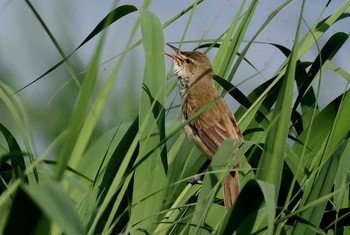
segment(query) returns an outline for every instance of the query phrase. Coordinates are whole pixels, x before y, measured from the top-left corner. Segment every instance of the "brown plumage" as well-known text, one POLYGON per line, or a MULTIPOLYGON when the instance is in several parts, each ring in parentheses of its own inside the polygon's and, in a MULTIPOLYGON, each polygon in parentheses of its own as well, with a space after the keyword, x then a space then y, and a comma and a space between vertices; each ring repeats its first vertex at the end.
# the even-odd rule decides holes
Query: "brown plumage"
MULTIPOLYGON (((199 52, 191 52, 181 51, 175 47, 168 44, 171 48, 175 50, 176 55, 165 53, 164 54, 174 59, 174 69, 179 78, 179 87, 183 102, 182 111, 183 121, 187 120, 204 106, 215 99, 218 99, 209 108, 193 121, 185 127, 185 131, 190 139, 211 159, 224 139, 232 138, 233 139, 241 139, 243 138, 232 112, 228 105, 220 96, 213 83, 213 71, 209 60, 207 56, 199 52)), ((239 193, 239 176, 237 171, 232 171, 227 177, 223 185, 224 191, 224 202, 227 209, 231 207, 235 201, 239 193)), ((239 163, 237 163, 236 168, 239 168, 239 163)))

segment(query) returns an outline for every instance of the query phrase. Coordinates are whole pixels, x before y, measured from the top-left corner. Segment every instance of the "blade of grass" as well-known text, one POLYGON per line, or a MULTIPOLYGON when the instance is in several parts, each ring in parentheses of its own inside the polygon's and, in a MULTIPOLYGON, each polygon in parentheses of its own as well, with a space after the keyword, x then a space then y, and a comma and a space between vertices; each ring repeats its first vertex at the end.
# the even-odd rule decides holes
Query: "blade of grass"
POLYGON ((319 39, 340 17, 347 11, 350 6, 350 0, 346 0, 344 3, 338 10, 334 11, 332 15, 320 24, 315 23, 315 24, 307 35, 304 36, 300 43, 300 47, 298 49, 298 53, 297 58, 299 58, 305 53, 314 45, 315 41, 319 39))
POLYGON ((216 153, 204 177, 203 184, 200 192, 198 198, 193 217, 191 222, 194 226, 190 228, 189 234, 200 234, 202 228, 205 224, 206 218, 211 207, 215 197, 219 191, 222 187, 221 185, 224 180, 231 169, 230 165, 231 166, 236 164, 240 159, 244 157, 244 153, 246 149, 243 146, 241 141, 232 139, 226 139, 221 143, 220 147, 216 153))
MULTIPOLYGON (((311 203, 325 195, 325 196, 329 195, 334 181, 335 176, 334 171, 338 168, 339 160, 339 153, 334 155, 325 162, 319 168, 315 170, 315 173, 310 176, 309 181, 305 188, 300 208, 302 208, 306 205, 311 203)), ((320 224, 324 210, 328 201, 323 201, 308 210, 304 210, 299 216, 317 226, 320 224)), ((291 234, 295 235, 300 234, 315 234, 310 231, 309 228, 302 223, 296 223, 296 225, 294 226, 291 234)))
POLYGON ((129 163, 130 163, 133 156, 136 148, 137 148, 139 140, 139 135, 136 135, 136 136, 132 141, 124 158, 110 186, 107 190, 104 200, 102 200, 96 214, 93 218, 93 222, 92 222, 88 233, 89 235, 96 234, 95 230, 97 225, 111 201, 112 200, 114 199, 114 195, 122 188, 128 177, 128 174, 130 174, 129 169, 129 163))
POLYGON ((24 190, 38 206, 50 219, 53 222, 57 223, 67 234, 78 235, 86 234, 84 230, 73 206, 68 196, 64 192, 63 188, 56 182, 53 181, 49 182, 43 182, 39 185, 35 185, 35 184, 22 187, 24 190))
MULTIPOLYGON (((66 139, 63 144, 58 155, 56 168, 55 175, 55 179, 59 181, 63 177, 66 166, 71 156, 72 149, 74 149, 75 144, 78 139, 81 128, 84 122, 85 116, 92 93, 95 87, 95 83, 97 78, 98 66, 102 49, 103 43, 103 36, 97 47, 85 79, 81 90, 81 94, 78 100, 68 125, 68 131, 66 139)), ((89 138, 89 136, 85 137, 82 138, 89 138)))
POLYGON ((18 178, 22 178, 25 182, 28 182, 28 178, 23 174, 26 167, 24 159, 24 154, 21 150, 15 138, 12 134, 5 126, 0 123, 0 130, 4 136, 8 145, 11 163, 12 172, 13 172, 14 179, 18 178))
POLYGON ((320 52, 318 56, 315 59, 307 75, 307 79, 303 80, 302 84, 300 84, 298 96, 297 97, 293 107, 293 110, 295 110, 304 95, 308 89, 310 89, 312 84, 318 73, 324 66, 327 60, 331 60, 333 57, 339 50, 347 40, 349 36, 346 34, 342 32, 338 32, 338 33, 333 34, 323 47, 320 52))
POLYGON ((261 158, 259 162, 258 169, 256 175, 258 179, 272 183, 275 187, 276 198, 278 198, 278 194, 282 175, 284 158, 289 126, 291 111, 290 106, 291 108, 293 93, 293 85, 295 74, 299 35, 299 31, 303 12, 304 0, 301 9, 301 13, 299 17, 299 21, 293 47, 280 91, 277 100, 275 110, 274 110, 269 129, 266 136, 265 147, 261 158))
POLYGON ((238 25, 239 18, 242 12, 246 2, 247 1, 243 0, 241 5, 234 18, 226 34, 212 65, 215 73, 219 76, 225 78, 232 63, 238 51, 239 46, 240 46, 249 23, 251 17, 258 2, 258 1, 254 0, 251 4, 244 17, 242 20, 240 25, 238 25))
MULTIPOLYGON (((33 81, 22 87, 13 93, 15 94, 30 86, 50 73, 59 67, 71 56, 81 47, 98 34, 104 29, 103 25, 109 22, 107 19, 113 18, 115 21, 124 16, 138 9, 131 5, 125 5, 117 8, 110 12, 94 29, 88 36, 89 38, 84 39, 82 43, 66 57, 57 63, 37 78, 33 80, 33 81)), ((197 4, 193 3, 179 13, 170 19, 163 23, 162 27, 165 28, 190 10, 195 6, 193 5, 198 5, 205 0, 198 0, 197 4)), ((102 63, 102 65, 131 50, 137 46, 141 44, 141 40, 138 41, 131 45, 121 52, 115 56, 102 63)))
MULTIPOLYGON (((59 43, 56 39, 51 31, 34 7, 28 0, 25 0, 25 1, 41 25, 55 46, 57 50, 63 59, 62 61, 66 66, 73 79, 79 88, 81 87, 81 86, 77 77, 72 66, 67 61, 69 56, 67 57, 64 52, 59 43)), ((28 86, 28 85, 25 86, 20 89, 21 90, 16 91, 16 93, 22 90, 28 86)), ((35 82, 38 80, 36 80, 33 82, 28 84, 30 85, 35 82)))
MULTIPOLYGON (((250 228, 249 229, 253 229, 253 224, 262 219, 254 220, 256 219, 250 217, 252 214, 257 213, 263 203, 265 202, 266 207, 268 224, 267 229, 267 234, 273 234, 274 230, 275 206, 275 194, 273 185, 268 183, 252 179, 253 180, 248 181, 237 199, 237 202, 234 206, 228 213, 225 218, 219 231, 219 234, 228 234, 233 232, 237 230, 243 223, 247 223, 247 220, 251 220, 249 224, 250 228)), ((247 228, 244 230, 247 234, 248 232, 247 228)))
MULTIPOLYGON (((97 206, 107 206, 100 218, 98 220, 98 225, 96 228, 95 233, 102 233, 108 229, 114 221, 115 215, 111 210, 120 211, 127 210, 129 203, 121 203, 124 197, 128 197, 129 195, 125 193, 129 185, 132 175, 128 173, 127 169, 131 168, 135 161, 138 152, 138 148, 134 146, 138 129, 138 118, 136 118, 118 144, 113 153, 106 167, 103 172, 103 177, 101 182, 96 184, 96 188, 98 188, 98 202, 97 206), (115 194, 108 198, 106 193, 111 193, 115 194), (131 150, 135 151, 130 155, 127 154, 131 150), (115 184, 119 184, 116 189, 115 184)), ((94 218, 90 216, 92 224, 94 218)), ((100 176, 97 174, 96 178, 100 176)))
MULTIPOLYGON (((6 226, 2 234, 50 234, 50 222, 48 219, 40 209, 23 190, 22 188, 19 188, 16 193, 13 197, 12 201, 13 201, 7 221, 6 226)), ((2 213, 2 216, 4 216, 5 213, 2 213)))
POLYGON ((38 20, 49 36, 58 50, 61 55, 63 59, 57 63, 37 78, 36 79, 17 90, 15 93, 17 93, 30 86, 38 81, 56 69, 64 63, 67 67, 73 78, 76 82, 80 88, 80 85, 73 70, 67 61, 78 49, 84 45, 111 24, 126 15, 137 10, 135 6, 129 5, 120 6, 112 11, 101 21, 99 23, 92 31, 76 49, 66 56, 59 44, 40 16, 36 11, 34 7, 32 6, 28 0, 26 0, 33 12, 36 16, 38 20))
POLYGON ((348 200, 347 198, 346 200, 346 194, 347 194, 345 186, 350 183, 349 182, 349 181, 347 173, 349 172, 350 166, 350 158, 348 157, 350 153, 350 143, 349 139, 348 139, 344 150, 342 156, 340 156, 339 165, 336 174, 334 182, 334 190, 338 190, 342 189, 339 194, 335 196, 334 203, 337 211, 339 211, 343 204, 344 199, 345 201, 345 205, 348 200))
MULTIPOLYGON (((29 158, 30 163, 34 162, 33 150, 32 149, 32 144, 30 140, 31 134, 31 130, 27 127, 29 127, 27 115, 23 105, 17 96, 9 95, 13 93, 13 92, 7 85, 0 81, 0 100, 2 100, 10 113, 20 133, 23 142, 25 147, 25 151, 29 158)), ((36 168, 32 168, 35 178, 35 180, 38 181, 38 176, 36 168)))
MULTIPOLYGON (((350 112, 349 108, 350 102, 350 93, 346 92, 344 95, 339 109, 333 126, 329 136, 324 150, 323 155, 320 159, 320 166, 318 175, 308 194, 303 194, 306 195, 302 198, 307 198, 305 203, 310 202, 327 194, 331 192, 335 177, 339 164, 339 159, 342 153, 338 151, 339 146, 342 140, 346 135, 350 129, 350 122, 349 124, 350 112)), ((316 225, 320 224, 322 217, 322 213, 326 206, 326 201, 324 203, 302 214, 302 217, 308 220, 316 225)), ((300 226, 295 226, 295 234, 300 234, 299 231, 306 231, 300 226)))
MULTIPOLYGON (((239 66, 244 59, 249 49, 256 39, 263 31, 272 21, 279 13, 291 3, 295 0, 288 0, 283 3, 275 10, 270 14, 262 25, 250 40, 239 55, 239 56, 233 67, 230 72, 226 78, 228 81, 232 81, 233 78, 239 66)), ((252 16, 253 16, 256 5, 252 5, 248 12, 250 16, 242 20, 246 21, 247 26, 246 27, 248 26, 252 16)), ((237 50, 236 53, 238 51, 238 47, 237 46, 237 50)), ((243 37, 242 39, 239 40, 243 40, 243 37)), ((237 44, 240 45, 241 43, 237 44)))
MULTIPOLYGON (((145 55, 145 66, 143 84, 140 101, 139 120, 140 148, 139 155, 137 161, 141 161, 142 157, 159 144, 162 139, 165 138, 165 130, 164 125, 166 96, 166 78, 164 57, 162 53, 164 49, 164 42, 162 28, 159 19, 152 13, 144 9, 139 9, 142 38, 145 55)), ((160 149, 158 148, 135 169, 134 180, 133 202, 137 203, 131 210, 131 216, 128 229, 132 230, 132 225, 136 224, 149 232, 155 229, 157 219, 160 208, 161 208, 165 191, 159 191, 165 187, 166 178, 165 173, 167 168, 166 155, 165 148, 160 149), (159 192, 150 197, 154 192, 159 192)))

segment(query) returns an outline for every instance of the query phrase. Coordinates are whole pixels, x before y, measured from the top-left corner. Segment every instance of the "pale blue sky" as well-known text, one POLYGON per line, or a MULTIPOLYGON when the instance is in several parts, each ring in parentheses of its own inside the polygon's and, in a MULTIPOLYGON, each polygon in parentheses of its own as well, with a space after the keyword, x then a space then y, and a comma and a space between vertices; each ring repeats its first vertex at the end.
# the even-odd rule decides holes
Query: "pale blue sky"
MULTIPOLYGON (((24 1, 0 0, 0 79, 8 81, 14 90, 18 89, 35 79, 62 58, 24 1)), ((122 1, 70 0, 33 0, 31 2, 44 20, 67 55, 76 48, 103 18, 117 5, 134 4, 140 8, 142 1, 122 1)), ((207 0, 200 4, 197 8, 185 40, 197 40, 203 37, 211 39, 216 38, 226 30, 235 14, 242 0, 213 1, 207 0)), ((246 94, 259 84, 274 75, 285 59, 281 52, 269 45, 253 44, 246 57, 260 71, 261 75, 255 75, 256 71, 243 62, 233 80, 233 84, 240 84, 239 88, 246 94)), ((59 69, 23 91, 19 95, 26 105, 34 104, 41 107, 38 115, 43 115, 50 110, 51 101, 65 89, 65 85, 69 79, 66 67, 62 65, 59 69)), ((296 25, 299 16, 301 1, 296 0, 277 16, 256 41, 280 44, 288 48, 292 47, 296 25)), ((134 12, 109 27, 102 60, 106 61, 119 53, 124 48, 127 39, 138 15, 134 12)), ((148 9, 157 15, 161 22, 165 22, 193 2, 185 0, 172 1, 166 0, 154 0, 148 9)), ((320 103, 323 107, 345 88, 346 82, 333 72, 326 71, 323 75, 320 103)), ((258 5, 245 39, 249 40, 255 33, 271 12, 285 1, 279 0, 262 0, 258 5)), ((127 55, 126 59, 132 62, 125 63, 120 77, 124 78, 129 76, 131 70, 135 79, 141 81, 143 69, 143 50, 140 46, 127 55)), ((180 40, 189 16, 188 13, 164 30, 165 42, 172 42, 180 40)), ((327 0, 308 0, 305 9, 304 20, 311 27, 319 16, 327 0)), ((87 67, 96 45, 97 38, 85 45, 72 57, 72 61, 79 61, 81 65, 81 71, 75 71, 79 74, 84 71, 87 67)), ((333 62, 349 72, 350 55, 349 51, 350 43, 347 42, 342 51, 335 56, 333 62)), ((349 29, 349 18, 335 24, 319 41, 319 47, 323 46, 330 36, 339 31, 345 31, 349 29)), ((100 81, 109 75, 116 62, 116 58, 110 62, 101 66, 99 77, 100 81)), ((320 19, 324 18, 341 6, 342 2, 333 0, 320 19)), ((319 51, 314 47, 308 53, 304 55, 303 59, 313 61, 319 51)), ((119 78, 116 83, 116 89, 113 95, 123 92, 123 87, 126 81, 119 78)), ((191 44, 184 44, 183 49, 191 50, 197 45, 191 44)), ((301 37, 309 30, 304 23, 301 29, 301 37)), ((238 104, 231 99, 229 102, 235 110, 238 104)), ((212 50, 209 54, 210 60, 215 56, 216 50, 212 50)), ((167 70, 170 71, 171 60, 167 59, 167 70)), ((136 87, 140 90, 140 84, 135 81, 136 87)), ((135 41, 140 38, 138 32, 135 41)), ((112 115, 105 115, 108 120, 112 115)))

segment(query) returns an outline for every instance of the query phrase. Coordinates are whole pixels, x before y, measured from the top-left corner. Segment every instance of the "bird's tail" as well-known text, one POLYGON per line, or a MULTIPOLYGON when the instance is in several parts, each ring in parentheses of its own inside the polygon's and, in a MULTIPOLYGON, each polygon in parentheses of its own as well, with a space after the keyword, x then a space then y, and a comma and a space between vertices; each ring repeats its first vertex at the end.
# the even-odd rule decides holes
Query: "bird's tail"
POLYGON ((224 203, 226 210, 230 209, 236 200, 240 191, 239 178, 239 176, 238 171, 232 171, 234 172, 230 172, 225 181, 223 184, 224 198, 224 203))

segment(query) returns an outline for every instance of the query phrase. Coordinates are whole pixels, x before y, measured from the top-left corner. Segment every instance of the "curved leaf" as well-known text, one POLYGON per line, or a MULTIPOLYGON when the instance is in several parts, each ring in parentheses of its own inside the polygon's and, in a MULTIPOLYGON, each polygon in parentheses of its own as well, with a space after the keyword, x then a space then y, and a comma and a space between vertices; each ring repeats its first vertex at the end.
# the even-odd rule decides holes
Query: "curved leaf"
POLYGON ((255 223, 263 220, 263 218, 257 218, 253 215, 257 215, 258 211, 265 201, 265 203, 267 214, 267 234, 273 234, 274 230, 275 206, 275 196, 274 186, 268 183, 252 179, 253 180, 248 181, 241 191, 233 208, 229 211, 224 220, 219 230, 218 234, 231 234, 235 231, 242 225, 249 222, 251 231, 244 229, 245 234, 251 234, 255 223))
POLYGON ((24 191, 28 194, 31 199, 40 209, 52 222, 56 223, 68 234, 77 235, 81 235, 86 234, 78 217, 69 197, 65 193, 59 183, 52 181, 47 182, 42 182, 38 185, 29 185, 23 187, 24 191))
POLYGON ((319 54, 314 61, 307 75, 308 76, 304 76, 303 75, 304 79, 299 86, 298 89, 299 92, 293 107, 293 110, 295 110, 307 90, 308 89, 309 89, 315 78, 315 77, 321 69, 323 65, 324 65, 326 61, 332 59, 333 57, 339 50, 344 44, 347 40, 349 36, 346 33, 342 32, 338 32, 331 36, 331 38, 329 39, 321 50, 319 54))
POLYGON ((155 149, 165 137, 165 117, 166 89, 166 84, 165 61, 163 53, 164 47, 164 41, 162 27, 160 22, 156 15, 145 9, 138 9, 140 16, 141 30, 145 56, 145 62, 143 84, 143 89, 141 93, 139 113, 139 126, 140 144, 139 153, 136 162, 143 161, 135 170, 134 179, 133 204, 135 204, 131 211, 134 216, 132 216, 129 225, 131 230, 136 229, 131 227, 135 224, 150 232, 156 228, 157 214, 161 207, 164 199, 165 191, 163 190, 166 186, 166 173, 167 167, 165 146, 155 149), (146 160, 142 158, 151 151, 153 151, 146 160))
POLYGON ((110 12, 104 19, 99 22, 99 23, 92 31, 83 41, 79 46, 68 55, 45 72, 37 78, 32 81, 26 85, 17 90, 15 93, 17 93, 30 86, 53 71, 61 65, 66 61, 81 47, 89 41, 103 30, 108 27, 116 21, 128 14, 133 12, 137 10, 136 6, 130 5, 124 5, 119 7, 118 7, 110 12))
MULTIPOLYGON (((15 178, 20 178, 24 177, 25 181, 28 182, 28 180, 27 176, 24 176, 24 172, 26 167, 25 162, 23 157, 24 155, 21 150, 15 138, 12 134, 5 126, 0 123, 0 130, 4 136, 7 142, 9 148, 11 164, 11 169, 15 178)), ((3 164, 0 164, 0 168, 1 166, 3 164)))

